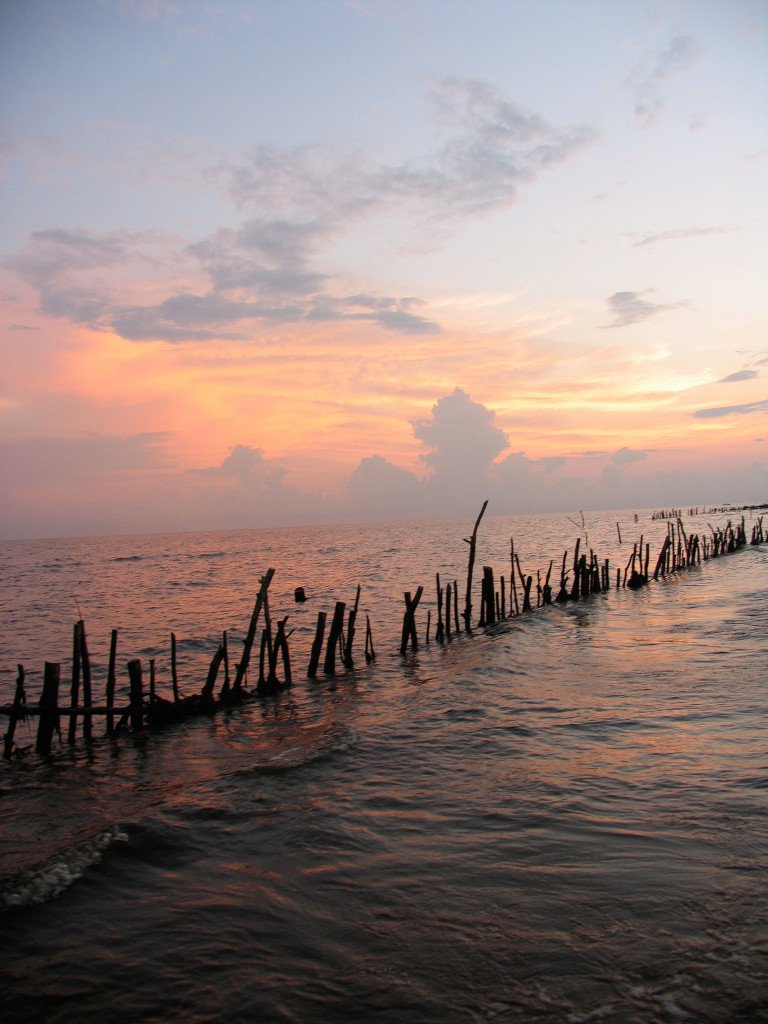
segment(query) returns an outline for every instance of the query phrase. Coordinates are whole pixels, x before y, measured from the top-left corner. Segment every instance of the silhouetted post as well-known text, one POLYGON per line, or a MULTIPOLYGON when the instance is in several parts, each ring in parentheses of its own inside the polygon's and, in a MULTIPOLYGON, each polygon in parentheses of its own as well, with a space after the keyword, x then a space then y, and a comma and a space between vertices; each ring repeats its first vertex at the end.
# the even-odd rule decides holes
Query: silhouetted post
POLYGON ((353 608, 349 613, 346 642, 344 652, 343 662, 346 668, 353 668, 352 646, 355 634, 355 626, 359 605, 361 590, 360 584, 357 588, 355 602, 353 608))
POLYGON ((13 704, 9 717, 8 729, 4 737, 4 759, 9 760, 11 759, 14 744, 14 735, 17 722, 22 720, 24 716, 21 709, 26 702, 26 696, 24 688, 25 672, 22 664, 18 664, 18 673, 13 704))
POLYGON ((171 632, 171 660, 172 686, 174 703, 178 703, 179 699, 177 665, 177 661, 176 638, 175 633, 171 632))
POLYGON ((552 601, 552 589, 550 583, 550 579, 553 566, 553 560, 551 560, 549 566, 542 591, 542 603, 545 605, 550 605, 552 601))
POLYGON ((130 685, 130 717, 131 727, 134 732, 140 732, 143 727, 143 686, 141 660, 133 659, 127 663, 130 685))
POLYGON ((328 675, 335 675, 335 661, 337 645, 342 634, 344 622, 344 614, 346 606, 345 602, 337 602, 335 608, 327 643, 326 654, 324 665, 324 672, 328 675))
POLYGON ((376 657, 372 638, 372 634, 369 615, 366 615, 366 639, 365 654, 366 662, 370 664, 376 657))
POLYGON ((286 633, 285 628, 288 616, 280 621, 277 628, 275 646, 275 658, 279 649, 282 658, 284 679, 282 684, 286 687, 292 686, 292 676, 289 650, 287 640, 291 633, 286 633))
POLYGON ((233 688, 237 693, 243 689, 245 676, 247 672, 257 628, 258 618, 267 599, 267 591, 274 575, 275 570, 271 567, 260 582, 260 586, 244 643, 243 655, 237 668, 235 680, 233 688))
POLYGON ((327 614, 321 610, 318 614, 315 637, 312 645, 309 664, 307 672, 307 677, 312 679, 316 677, 325 631, 327 614))
POLYGON ((471 616, 472 612, 472 584, 473 572, 476 550, 476 544, 477 532, 479 525, 488 503, 486 499, 477 518, 472 534, 470 538, 463 538, 470 548, 468 560, 467 582, 464 615, 465 629, 469 634, 472 630, 471 616))
POLYGON ((506 618, 506 608, 505 585, 505 579, 502 574, 500 577, 500 619, 505 620, 506 618))
POLYGON ((80 636, 82 625, 82 620, 78 620, 74 625, 73 636, 72 667, 70 698, 70 713, 67 740, 70 745, 75 743, 77 723, 77 708, 79 697, 81 666, 81 645, 80 636))
POLYGON ((446 585, 445 592, 445 636, 446 640, 451 640, 451 608, 452 588, 450 583, 446 585))
POLYGON ((152 706, 156 701, 156 680, 155 659, 150 657, 149 662, 150 673, 149 684, 149 702, 152 706))
POLYGON ((618 520, 616 524, 619 544, 621 545, 622 543, 622 539, 619 524, 618 520))
POLYGON ((510 538, 510 562, 511 566, 510 581, 511 590, 514 603, 514 615, 519 617, 520 611, 517 592, 515 570, 515 555, 513 538, 510 538))
POLYGON ((454 598, 453 607, 455 631, 459 634, 460 628, 459 622, 458 601, 458 584, 456 579, 453 580, 453 594, 454 598))
POLYGON ((83 724, 82 729, 84 741, 89 744, 92 740, 92 709, 93 705, 92 692, 92 679, 90 659, 87 643, 85 627, 81 620, 80 639, 83 701, 83 724))
POLYGON ((201 698, 207 702, 214 702, 213 692, 220 668, 224 658, 225 650, 224 644, 220 643, 210 663, 206 681, 201 691, 201 698))
POLYGON ((112 629, 111 634, 110 648, 106 688, 107 724, 106 730, 108 735, 113 735, 114 731, 114 716, 112 709, 114 706, 114 699, 116 680, 116 661, 117 639, 118 633, 117 629, 112 629))
POLYGON ((412 650, 418 649, 418 641, 415 620, 415 613, 423 593, 423 587, 419 585, 413 599, 410 592, 405 592, 404 596, 406 608, 404 616, 400 652, 401 656, 405 654, 409 640, 412 650))
POLYGON ((228 700, 231 692, 229 663, 228 640, 227 630, 222 633, 222 643, 224 650, 223 658, 224 672, 224 682, 220 694, 220 699, 228 700))
POLYGON ((481 593, 481 613, 478 626, 494 625, 496 621, 495 598, 495 589, 493 571, 492 567, 488 566, 483 566, 483 577, 481 593))
POLYGON ((40 711, 35 752, 46 757, 50 752, 53 734, 59 727, 58 696, 60 681, 60 664, 46 662, 44 668, 43 688, 39 704, 40 711))
POLYGON ((435 636, 436 641, 442 643, 444 640, 444 635, 445 629, 443 619, 443 590, 441 586, 439 572, 436 576, 437 610, 437 624, 435 636))

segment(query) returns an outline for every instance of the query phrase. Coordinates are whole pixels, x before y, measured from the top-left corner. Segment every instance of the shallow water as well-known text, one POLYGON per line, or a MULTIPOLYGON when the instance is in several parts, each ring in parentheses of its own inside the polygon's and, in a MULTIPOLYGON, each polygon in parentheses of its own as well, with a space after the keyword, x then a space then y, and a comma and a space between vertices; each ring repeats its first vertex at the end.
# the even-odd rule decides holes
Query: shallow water
MULTIPOLYGON (((750 548, 635 592, 623 590, 544 610, 401 658, 397 653, 403 590, 425 585, 419 631, 434 600, 434 572, 463 584, 469 523, 444 524, 29 543, 7 546, 6 571, 16 582, 2 657, 5 692, 12 691, 16 661, 39 665, 44 657, 66 661, 76 595, 87 624, 94 661, 104 662, 110 627, 119 626, 121 655, 166 660, 168 629, 184 643, 184 679, 198 684, 223 628, 236 640, 248 618, 259 575, 274 565, 274 613, 292 615, 295 683, 288 692, 141 738, 63 750, 46 766, 32 754, 0 770, 0 863, 2 867, 4 1020, 99 1021, 203 1021, 582 1022, 751 1021, 768 1019, 768 671, 766 628, 768 548, 750 548), (353 596, 358 581, 375 631, 377 661, 312 684, 303 669, 318 609, 353 596), (295 585, 307 587, 308 605, 292 604, 295 585)), ((525 571, 545 570, 579 531, 566 517, 482 522, 477 561, 506 573, 512 534, 525 571)), ((624 518, 618 550, 615 513, 587 516, 588 544, 622 567, 640 531, 652 539, 652 559, 667 525, 624 518)))

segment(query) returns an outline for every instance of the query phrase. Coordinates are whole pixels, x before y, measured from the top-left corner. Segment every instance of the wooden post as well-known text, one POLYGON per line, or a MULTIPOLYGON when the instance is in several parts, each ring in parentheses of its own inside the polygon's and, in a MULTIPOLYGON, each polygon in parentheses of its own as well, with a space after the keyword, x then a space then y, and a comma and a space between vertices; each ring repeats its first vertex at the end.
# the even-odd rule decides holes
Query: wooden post
POLYGON ((445 605, 446 609, 445 618, 445 636, 446 640, 451 640, 451 608, 452 588, 450 582, 445 589, 445 605))
POLYGON ((89 744, 92 740, 92 710, 93 705, 92 692, 92 680, 91 667, 84 623, 81 621, 80 637, 83 699, 83 722, 82 729, 84 741, 89 744))
POLYGON ((25 674, 24 669, 22 664, 18 664, 18 673, 14 698, 13 707, 9 715, 8 729, 4 737, 4 759, 9 760, 11 759, 14 744, 14 735, 17 722, 23 719, 23 713, 20 709, 26 702, 26 696, 24 688, 25 674))
POLYGON ((427 622, 425 632, 425 645, 429 645, 430 641, 431 619, 431 609, 428 609, 427 614, 427 622))
POLYGON ((495 594, 495 585, 494 581, 493 568, 489 566, 483 566, 483 577, 481 607, 481 615, 479 625, 484 626, 494 625, 496 621, 495 594))
POLYGON ((500 577, 500 619, 505 620, 506 616, 505 578, 502 574, 500 577))
POLYGON ((550 560, 549 566, 542 591, 542 601, 544 605, 550 605, 552 601, 552 589, 550 583, 550 579, 553 566, 553 560, 550 560))
POLYGON ((156 702, 156 678, 155 659, 150 657, 149 662, 150 671, 149 688, 149 700, 150 706, 156 702))
POLYGON ((437 624, 435 636, 435 640, 441 644, 444 640, 445 629, 443 619, 443 590, 441 586, 439 573, 436 573, 436 580, 437 606, 437 624))
POLYGON ((237 668, 233 689, 238 692, 243 689, 245 676, 247 672, 256 633, 258 619, 267 597, 267 591, 274 575, 275 570, 271 567, 260 582, 260 586, 244 643, 243 655, 237 668))
POLYGON ((70 745, 74 744, 76 739, 77 719, 77 709, 79 698, 81 667, 81 645, 80 636, 82 625, 82 620, 78 620, 74 625, 73 636, 72 667, 70 697, 71 709, 70 713, 67 740, 70 745))
POLYGON ((355 626, 359 605, 361 590, 360 584, 357 588, 355 602, 353 608, 349 613, 346 642, 344 650, 343 662, 346 668, 350 669, 353 668, 352 646, 355 634, 355 626))
POLYGON ((368 615, 366 615, 366 636, 365 657, 367 663, 371 663, 376 657, 373 644, 371 627, 370 623, 370 619, 368 615))
POLYGON ((283 684, 286 688, 292 685, 292 676, 289 651, 287 640, 290 633, 285 633, 285 626, 288 617, 286 616, 278 625, 275 646, 275 651, 280 651, 283 665, 283 671, 284 677, 283 684))
POLYGON ((307 672, 307 677, 312 679, 316 677, 325 632, 327 615, 323 610, 318 613, 315 637, 312 645, 309 664, 307 672))
MULTIPOLYGON (((213 692, 221 664, 224 658, 225 648, 223 643, 220 643, 211 661, 205 683, 201 691, 201 696, 205 701, 210 702, 214 701, 213 692)), ((150 694, 150 702, 153 698, 150 694)), ((150 667, 153 662, 150 661, 150 667)))
POLYGON ((134 732, 140 732, 143 727, 143 686, 141 660, 132 658, 127 664, 130 683, 130 717, 131 727, 134 732))
POLYGON ((117 629, 112 629, 111 634, 110 649, 108 667, 106 690, 107 720, 107 724, 106 731, 108 735, 114 735, 114 715, 112 711, 114 704, 114 698, 116 679, 116 659, 117 639, 118 633, 117 629))
POLYGON ((510 581, 514 604, 514 612, 515 616, 519 616, 520 612, 517 593, 515 567, 515 555, 513 538, 510 538, 510 558, 511 566, 510 581))
POLYGON ((60 681, 60 664, 46 662, 44 668, 44 676, 42 694, 40 700, 40 711, 35 752, 46 757, 50 752, 53 733, 59 729, 58 696, 60 681))
POLYGON ((179 699, 177 667, 177 662, 176 639, 175 633, 171 632, 171 660, 172 682, 173 695, 174 703, 178 703, 179 699))
POLYGON ((471 617, 472 613, 472 584, 473 572, 476 550, 476 544, 477 532, 479 525, 488 503, 488 499, 486 499, 477 518, 472 534, 470 538, 463 538, 470 548, 468 562, 467 580, 464 617, 466 633, 470 633, 472 629, 471 617))
POLYGON ((405 654, 409 640, 412 650, 418 649, 418 641, 415 620, 415 613, 423 593, 423 587, 419 586, 412 600, 410 591, 404 594, 406 609, 404 616, 400 652, 401 656, 405 654))
POLYGON ((335 675, 335 665, 336 649, 343 630, 344 618, 344 614, 346 606, 345 602, 336 602, 336 604, 327 643, 326 654, 324 665, 324 672, 328 675, 335 675))
POLYGON ((454 623, 456 634, 460 631, 458 606, 458 584, 456 579, 453 580, 453 592, 454 600, 453 605, 454 623))

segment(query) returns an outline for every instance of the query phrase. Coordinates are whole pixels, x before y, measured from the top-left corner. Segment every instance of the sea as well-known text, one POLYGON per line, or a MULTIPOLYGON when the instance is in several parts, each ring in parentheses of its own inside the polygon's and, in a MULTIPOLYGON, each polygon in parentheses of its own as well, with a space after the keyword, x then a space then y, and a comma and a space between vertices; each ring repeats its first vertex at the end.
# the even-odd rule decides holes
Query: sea
MULTIPOLYGON (((747 1024, 768 1019, 768 544, 751 546, 634 589, 614 587, 637 543, 650 544, 651 571, 669 523, 648 509, 497 518, 490 508, 478 525, 473 600, 476 620, 483 565, 505 578, 507 619, 436 641, 436 584, 457 581, 462 611, 474 515, 440 521, 4 542, 0 546, 0 704, 10 702, 23 664, 29 703, 38 700, 45 661, 61 663, 62 697, 68 689, 73 623, 84 620, 98 701, 103 688, 112 629, 118 629, 118 701, 126 701, 128 660, 155 661, 158 694, 170 695, 170 634, 176 636, 179 686, 184 695, 198 693, 225 630, 232 658, 242 645, 261 578, 274 567, 269 607, 274 621, 287 617, 293 684, 267 697, 254 694, 245 703, 142 734, 106 738, 98 718, 93 743, 67 744, 66 721, 49 759, 35 754, 35 722, 16 727, 17 755, 0 763, 0 1017, 4 1023, 352 1024, 588 1024, 747 1024), (570 564, 577 537, 582 550, 610 560, 611 589, 577 602, 534 607, 551 561, 555 590, 565 550, 570 564), (306 676, 318 612, 353 603, 361 587, 352 667, 306 676), (534 582, 532 611, 509 618, 511 545, 534 582), (425 588, 416 615, 418 647, 400 654, 405 594, 425 588), (376 660, 364 658, 365 618, 370 620, 376 660)), ((703 536, 743 513, 684 508, 685 531, 703 536)), ((758 513, 746 511, 748 536, 758 513)))

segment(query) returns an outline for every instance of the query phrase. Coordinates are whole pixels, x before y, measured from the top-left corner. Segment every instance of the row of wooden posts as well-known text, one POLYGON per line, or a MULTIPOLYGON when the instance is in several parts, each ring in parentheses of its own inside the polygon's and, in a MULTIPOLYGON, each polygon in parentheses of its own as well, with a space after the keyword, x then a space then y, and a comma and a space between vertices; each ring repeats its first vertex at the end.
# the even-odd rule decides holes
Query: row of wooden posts
MULTIPOLYGON (((231 680, 226 631, 212 659, 201 693, 182 697, 179 692, 175 634, 171 633, 171 672, 172 700, 157 695, 155 658, 149 661, 148 693, 140 659, 128 660, 129 694, 128 704, 115 705, 117 646, 117 631, 112 629, 104 705, 93 705, 91 665, 84 622, 80 619, 74 626, 70 704, 59 706, 61 665, 46 661, 41 696, 37 705, 27 704, 24 667, 20 664, 13 704, 0 708, 10 721, 4 737, 3 757, 9 760, 18 750, 14 738, 17 724, 27 716, 39 716, 35 748, 39 755, 49 756, 55 734, 61 735, 61 716, 68 716, 67 743, 76 743, 78 721, 82 721, 82 739, 89 744, 93 739, 93 717, 104 716, 108 737, 129 729, 136 733, 260 696, 271 694, 293 684, 286 616, 274 623, 269 608, 269 588, 276 570, 272 568, 262 577, 243 646, 243 652, 231 680), (257 684, 251 690, 246 687, 261 618, 257 684), (215 690, 223 666, 224 678, 217 695, 215 690)), ((533 610, 533 575, 525 575, 511 539, 509 587, 501 575, 496 589, 494 568, 483 566, 480 594, 480 612, 475 625, 473 609, 474 572, 478 530, 487 506, 485 501, 470 536, 464 609, 460 614, 458 580, 442 585, 437 573, 435 642, 444 643, 460 632, 471 633, 474 625, 482 629, 533 610)), ((709 526, 711 537, 687 536, 681 518, 667 523, 667 533, 653 569, 653 580, 732 552, 748 544, 743 516, 740 523, 719 529, 709 526)), ((578 600, 611 589, 611 572, 608 558, 601 562, 593 551, 582 553, 580 537, 569 564, 567 548, 563 555, 556 594, 551 583, 554 561, 550 561, 544 580, 537 571, 535 607, 578 600)), ((318 675, 324 642, 323 674, 334 676, 338 657, 347 671, 354 668, 353 649, 362 588, 358 585, 353 606, 347 613, 346 603, 337 600, 326 642, 327 613, 319 611, 306 675, 313 680, 318 675)), ((616 569, 615 588, 637 589, 649 583, 650 547, 641 536, 623 570, 616 569)), ((415 592, 406 592, 400 648, 401 656, 419 648, 416 613, 425 589, 420 585, 415 592)), ((369 663, 375 659, 370 617, 366 616, 364 659, 369 663)), ((750 544, 757 545, 767 540, 762 516, 754 523, 750 544)), ((432 609, 427 613, 426 644, 432 637, 432 609)), ((304 598, 300 587, 295 599, 304 598)))

